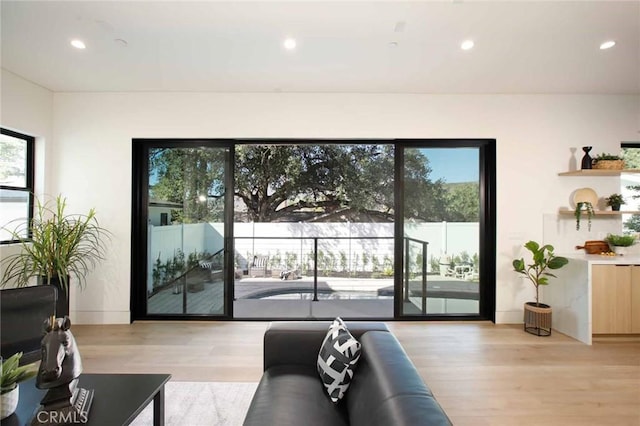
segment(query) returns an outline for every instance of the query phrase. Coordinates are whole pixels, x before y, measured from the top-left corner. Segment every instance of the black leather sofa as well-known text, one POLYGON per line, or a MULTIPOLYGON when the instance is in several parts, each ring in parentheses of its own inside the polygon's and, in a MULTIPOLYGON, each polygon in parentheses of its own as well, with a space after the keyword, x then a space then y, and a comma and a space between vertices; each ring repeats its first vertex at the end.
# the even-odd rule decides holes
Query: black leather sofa
POLYGON ((244 426, 332 425, 392 426, 451 425, 451 421, 440 406, 397 340, 384 323, 374 322, 346 322, 347 326, 352 335, 362 343, 362 353, 350 386, 343 400, 334 404, 327 395, 318 374, 316 366, 319 351, 329 326, 329 322, 279 322, 270 324, 264 336, 264 373, 253 398, 244 422, 244 426))

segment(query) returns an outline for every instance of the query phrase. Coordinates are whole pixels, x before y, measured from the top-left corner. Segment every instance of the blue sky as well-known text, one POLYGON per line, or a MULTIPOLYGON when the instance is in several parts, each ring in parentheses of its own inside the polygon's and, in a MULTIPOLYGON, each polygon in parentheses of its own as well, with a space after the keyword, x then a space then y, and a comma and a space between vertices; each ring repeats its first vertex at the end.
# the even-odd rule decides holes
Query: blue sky
POLYGON ((432 170, 430 177, 433 181, 441 178, 448 183, 466 182, 479 181, 479 150, 476 148, 426 148, 418 150, 422 153, 429 159, 429 164, 432 170))

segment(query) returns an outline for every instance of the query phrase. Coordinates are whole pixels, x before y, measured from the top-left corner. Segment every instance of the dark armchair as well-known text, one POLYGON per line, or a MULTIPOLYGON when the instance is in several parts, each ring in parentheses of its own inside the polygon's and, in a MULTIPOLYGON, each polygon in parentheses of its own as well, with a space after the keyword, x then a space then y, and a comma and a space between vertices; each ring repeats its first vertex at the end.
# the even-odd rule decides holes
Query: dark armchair
POLYGON ((44 320, 54 315, 57 297, 57 290, 54 286, 46 285, 27 287, 0 290, 0 326, 1 356, 5 359, 18 352, 23 352, 20 364, 28 364, 41 360, 41 342, 43 335, 43 326, 44 320))

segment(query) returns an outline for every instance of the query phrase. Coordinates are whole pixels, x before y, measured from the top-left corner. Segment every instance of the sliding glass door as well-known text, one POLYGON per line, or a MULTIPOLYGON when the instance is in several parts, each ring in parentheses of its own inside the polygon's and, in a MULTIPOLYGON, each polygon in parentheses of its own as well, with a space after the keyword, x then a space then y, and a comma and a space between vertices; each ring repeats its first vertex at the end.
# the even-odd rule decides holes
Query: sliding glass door
POLYGON ((225 216, 229 213, 226 201, 226 191, 229 148, 213 146, 195 141, 144 141, 139 154, 143 156, 144 171, 141 184, 141 212, 145 216, 144 241, 144 263, 144 316, 225 316, 226 286, 226 239, 225 216))
POLYGON ((401 173, 402 181, 403 243, 401 248, 403 255, 401 292, 402 300, 399 304, 401 316, 432 316, 439 317, 462 316, 482 317, 482 309, 488 301, 489 274, 482 269, 495 259, 488 249, 492 244, 493 229, 489 222, 491 206, 488 164, 490 147, 480 141, 449 141, 409 145, 403 147, 401 173))
POLYGON ((132 319, 185 319, 228 318, 251 319, 326 319, 338 316, 351 319, 427 318, 432 319, 495 319, 495 140, 344 140, 340 141, 300 140, 162 140, 138 139, 133 141, 132 319))
POLYGON ((234 316, 241 319, 252 318, 326 319, 338 316, 345 318, 393 318, 394 202, 394 145, 346 141, 314 144, 284 142, 267 144, 237 144, 235 150, 235 187, 234 242, 237 273, 234 280, 234 316))

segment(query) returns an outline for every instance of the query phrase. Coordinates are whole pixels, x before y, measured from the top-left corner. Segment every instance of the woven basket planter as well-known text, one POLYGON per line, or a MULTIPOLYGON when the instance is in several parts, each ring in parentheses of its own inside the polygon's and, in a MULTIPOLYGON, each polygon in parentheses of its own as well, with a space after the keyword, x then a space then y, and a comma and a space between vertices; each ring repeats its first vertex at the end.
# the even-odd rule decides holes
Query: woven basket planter
POLYGON ((624 169, 624 160, 600 160, 598 161, 593 163, 593 169, 618 170, 620 170, 624 169))
POLYGON ((552 312, 552 308, 548 305, 541 303, 537 305, 533 302, 527 302, 524 306, 524 330, 529 333, 539 336, 551 336, 552 312))

